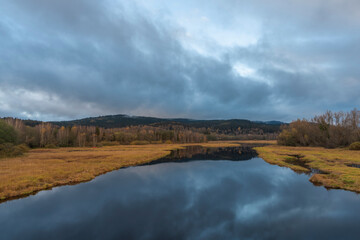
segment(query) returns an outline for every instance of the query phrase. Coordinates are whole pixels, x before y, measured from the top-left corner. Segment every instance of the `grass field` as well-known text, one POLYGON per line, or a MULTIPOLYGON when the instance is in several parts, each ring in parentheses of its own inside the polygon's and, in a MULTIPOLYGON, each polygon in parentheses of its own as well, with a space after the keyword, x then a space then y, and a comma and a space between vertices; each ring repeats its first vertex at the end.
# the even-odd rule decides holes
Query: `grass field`
POLYGON ((0 159, 0 201, 5 201, 14 198, 30 195, 42 190, 62 185, 74 184, 91 180, 97 176, 123 167, 133 166, 146 163, 168 155, 171 150, 182 148, 186 146, 199 145, 206 147, 224 147, 239 146, 239 144, 272 144, 267 146, 255 148, 261 157, 269 163, 290 168, 298 172, 310 172, 312 168, 323 172, 311 176, 310 181, 317 185, 322 185, 328 188, 339 188, 356 192, 360 192, 360 151, 352 151, 345 149, 330 149, 306 147, 293 147, 277 146, 275 141, 225 141, 223 142, 216 142, 189 144, 160 144, 138 145, 121 145, 96 148, 68 148, 46 149, 35 149, 20 157, 0 159))
POLYGON ((274 145, 255 148, 261 157, 270 164, 275 164, 281 166, 288 167, 298 172, 311 172, 311 169, 321 170, 321 173, 313 174, 309 180, 316 185, 322 185, 327 188, 342 189, 348 190, 360 193, 360 151, 353 151, 346 149, 330 149, 310 147, 289 147, 274 145))
POLYGON ((14 158, 6 158, 0 159, 0 201, 2 201, 35 193, 40 190, 48 189, 57 186, 78 183, 91 180, 97 176, 123 167, 138 165, 152 161, 167 155, 172 150, 192 145, 200 145, 206 147, 222 147, 239 146, 239 143, 231 142, 208 142, 210 143, 182 144, 125 145, 112 146, 97 148, 68 148, 46 149, 36 149, 32 150, 23 156, 14 158))

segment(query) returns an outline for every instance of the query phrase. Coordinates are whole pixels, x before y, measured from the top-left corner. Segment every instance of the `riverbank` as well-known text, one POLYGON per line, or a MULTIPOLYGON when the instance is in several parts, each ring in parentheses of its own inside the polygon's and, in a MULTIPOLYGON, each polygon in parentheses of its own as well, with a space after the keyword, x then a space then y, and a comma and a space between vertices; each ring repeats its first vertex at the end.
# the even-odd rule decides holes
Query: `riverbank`
POLYGON ((290 147, 274 145, 255 148, 261 158, 263 158, 268 163, 290 168, 297 172, 314 173, 309 180, 314 184, 323 186, 329 189, 341 189, 348 190, 360 193, 360 151, 351 151, 347 149, 328 149, 317 147, 290 147))
POLYGON ((96 148, 67 148, 45 149, 34 149, 20 157, 0 159, 0 201, 5 201, 11 199, 33 194, 41 190, 50 189, 56 186, 75 184, 92 180, 97 176, 120 168, 144 164, 163 157, 169 154, 171 150, 183 148, 186 146, 197 145, 205 147, 228 147, 239 146, 241 141, 195 143, 189 144, 160 144, 138 145, 121 145, 96 148))

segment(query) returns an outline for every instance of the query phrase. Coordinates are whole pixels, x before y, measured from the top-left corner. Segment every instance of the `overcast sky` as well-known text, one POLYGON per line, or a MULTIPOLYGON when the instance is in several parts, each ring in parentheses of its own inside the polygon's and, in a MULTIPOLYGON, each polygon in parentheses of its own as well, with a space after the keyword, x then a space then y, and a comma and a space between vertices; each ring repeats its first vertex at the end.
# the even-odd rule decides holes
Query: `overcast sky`
POLYGON ((1 0, 0 9, 0 115, 45 120, 61 120, 120 113, 132 115, 210 119, 240 118, 254 120, 274 120, 289 121, 330 110, 347 110, 360 106, 360 1, 356 0, 199 0, 101 0, 1 0))

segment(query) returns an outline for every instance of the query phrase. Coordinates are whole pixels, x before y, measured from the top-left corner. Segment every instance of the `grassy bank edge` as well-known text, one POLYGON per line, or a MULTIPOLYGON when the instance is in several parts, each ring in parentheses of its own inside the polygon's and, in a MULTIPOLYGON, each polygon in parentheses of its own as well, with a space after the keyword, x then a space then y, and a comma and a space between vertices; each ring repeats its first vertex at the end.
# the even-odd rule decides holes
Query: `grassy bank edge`
MULTIPOLYGON (((0 171, 3 180, 7 178, 2 171, 4 167, 11 171, 15 164, 19 165, 23 164, 32 165, 33 169, 38 166, 43 168, 43 172, 58 167, 64 161, 68 161, 69 166, 66 168, 70 170, 70 174, 66 176, 57 176, 57 179, 46 181, 42 184, 37 183, 31 186, 32 182, 25 183, 23 178, 27 174, 26 178, 38 179, 37 174, 32 175, 27 172, 24 165, 24 175, 11 176, 7 179, 8 185, 12 190, 10 193, 1 190, 4 189, 4 182, 0 190, 0 203, 11 200, 26 197, 30 195, 34 195, 40 191, 49 190, 55 187, 67 185, 73 185, 90 181, 99 176, 122 168, 145 164, 166 156, 173 150, 179 149, 194 145, 206 147, 233 147, 241 145, 241 141, 219 141, 217 142, 200 143, 178 144, 155 144, 130 146, 126 145, 121 145, 94 149, 92 148, 68 148, 46 149, 34 149, 27 153, 23 156, 14 158, 6 158, 0 159, 0 171), (105 155, 114 159, 97 167, 92 164, 91 155, 88 162, 83 162, 82 169, 72 169, 75 171, 87 171, 86 167, 94 168, 91 174, 85 174, 77 176, 77 172, 71 172, 72 166, 70 158, 74 157, 69 152, 79 152, 93 154, 96 159, 96 152, 114 152, 113 155, 105 155), (117 160, 116 155, 120 152, 132 153, 128 158, 117 160), (151 149, 144 155, 142 151, 145 149, 151 149), (42 165, 41 161, 51 163, 46 165, 42 165), (35 157, 42 158, 35 161, 31 162, 35 157)), ((243 141, 243 143, 255 143, 252 141, 243 141)))
POLYGON ((289 168, 298 173, 310 173, 309 167, 310 168, 322 171, 324 173, 314 173, 308 180, 317 186, 322 186, 328 189, 341 189, 351 191, 356 193, 360 193, 360 168, 354 167, 350 167, 350 165, 360 165, 360 151, 351 151, 347 149, 327 149, 319 147, 290 147, 275 145, 269 145, 271 146, 257 147, 254 148, 262 159, 270 164, 276 165, 289 168), (307 165, 307 168, 296 164, 292 164, 293 161, 299 160, 300 159, 293 156, 301 156, 301 161, 307 165))

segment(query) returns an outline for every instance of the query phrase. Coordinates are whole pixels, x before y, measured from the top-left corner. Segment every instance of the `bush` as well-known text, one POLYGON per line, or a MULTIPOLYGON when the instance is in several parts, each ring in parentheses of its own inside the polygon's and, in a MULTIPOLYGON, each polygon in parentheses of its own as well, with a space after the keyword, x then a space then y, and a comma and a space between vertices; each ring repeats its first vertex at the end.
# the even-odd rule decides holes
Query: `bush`
POLYGON ((22 155, 25 151, 23 146, 15 146, 11 143, 2 143, 4 144, 0 144, 0 157, 14 157, 22 155))
POLYGON ((206 136, 208 141, 214 141, 218 140, 217 136, 212 134, 206 136))
POLYGON ((350 150, 360 150, 360 142, 356 142, 352 143, 349 147, 350 150))
POLYGON ((21 149, 22 152, 28 152, 30 149, 28 145, 24 144, 21 144, 16 146, 20 149, 21 149))
POLYGON ((279 145, 292 146, 296 146, 297 144, 297 139, 296 134, 297 136, 297 130, 294 128, 293 128, 289 130, 285 129, 279 134, 277 141, 279 145))
POLYGON ((50 148, 51 149, 56 148, 58 147, 54 144, 47 144, 46 143, 45 148, 50 148))
POLYGON ((137 141, 133 141, 129 144, 132 145, 145 145, 151 143, 147 141, 143 141, 135 140, 137 141))
POLYGON ((119 145, 119 142, 115 141, 103 141, 101 142, 102 146, 114 146, 119 145))

